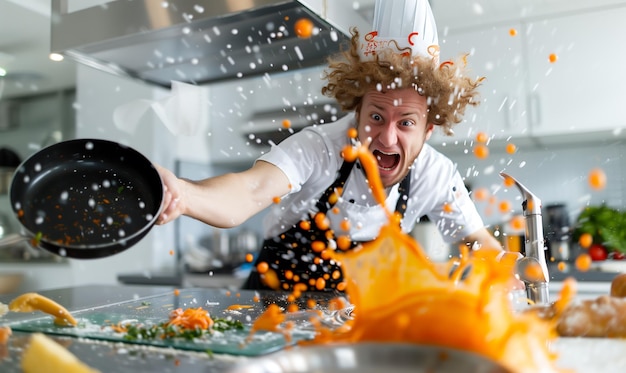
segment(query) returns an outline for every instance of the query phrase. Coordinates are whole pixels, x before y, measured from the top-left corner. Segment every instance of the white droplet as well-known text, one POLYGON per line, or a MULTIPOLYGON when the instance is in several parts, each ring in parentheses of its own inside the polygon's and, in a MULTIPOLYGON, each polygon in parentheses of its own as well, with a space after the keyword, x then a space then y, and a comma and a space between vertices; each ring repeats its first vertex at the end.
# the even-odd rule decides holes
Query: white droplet
POLYGON ((92 208, 94 208, 96 205, 96 203, 94 199, 90 198, 88 201, 88 205, 92 208))
POLYGON ((34 166, 34 170, 37 172, 41 171, 42 167, 40 163, 36 163, 34 166))
POLYGON ((124 230, 122 229, 120 229, 118 233, 119 236, 121 237, 125 237, 126 234, 124 230))
POLYGON ((60 196, 60 198, 62 201, 66 201, 68 199, 69 195, 70 194, 66 191, 63 191, 60 196))
POLYGON ((85 144, 85 148, 88 150, 92 150, 94 147, 94 146, 93 142, 90 141, 85 144))

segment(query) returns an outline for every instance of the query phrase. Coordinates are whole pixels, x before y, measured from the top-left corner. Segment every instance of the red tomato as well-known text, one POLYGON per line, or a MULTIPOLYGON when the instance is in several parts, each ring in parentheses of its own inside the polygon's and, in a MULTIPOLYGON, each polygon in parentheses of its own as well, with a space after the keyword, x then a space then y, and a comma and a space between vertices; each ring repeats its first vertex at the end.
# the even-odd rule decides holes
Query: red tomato
POLYGON ((588 249, 589 253, 589 254, 593 261, 599 261, 606 260, 608 256, 608 253, 605 247, 599 244, 594 244, 588 249))

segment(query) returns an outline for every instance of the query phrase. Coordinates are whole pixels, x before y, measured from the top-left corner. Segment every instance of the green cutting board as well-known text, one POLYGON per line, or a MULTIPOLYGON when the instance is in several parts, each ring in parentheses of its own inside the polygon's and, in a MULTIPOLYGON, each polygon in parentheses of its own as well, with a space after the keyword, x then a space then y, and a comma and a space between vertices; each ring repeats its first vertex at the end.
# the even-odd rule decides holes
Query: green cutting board
POLYGON ((54 325, 51 315, 9 324, 13 330, 25 332, 39 332, 47 334, 70 336, 81 338, 146 345, 158 347, 167 347, 186 350, 248 356, 259 356, 280 350, 299 341, 313 338, 314 334, 310 330, 295 328, 291 332, 292 337, 289 344, 281 333, 263 331, 255 333, 249 341, 251 323, 264 309, 263 303, 248 298, 231 295, 225 291, 217 294, 200 289, 182 289, 178 295, 168 294, 149 297, 72 312, 79 325, 75 327, 64 327, 54 325), (244 322, 244 330, 230 330, 219 332, 191 341, 180 338, 174 339, 163 339, 125 340, 123 334, 114 332, 109 326, 125 321, 147 325, 158 324, 167 320, 171 311, 177 308, 198 308, 205 308, 213 318, 229 318, 244 322), (252 306, 234 310, 227 310, 230 305, 252 306))

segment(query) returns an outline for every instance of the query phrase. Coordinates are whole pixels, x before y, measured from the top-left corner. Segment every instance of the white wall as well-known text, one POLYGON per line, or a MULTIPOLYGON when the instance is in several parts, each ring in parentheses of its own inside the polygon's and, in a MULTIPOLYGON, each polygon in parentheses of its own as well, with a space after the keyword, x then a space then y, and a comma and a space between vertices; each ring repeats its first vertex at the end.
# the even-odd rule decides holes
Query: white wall
MULTIPOLYGON (((455 161, 461 174, 474 191, 480 188, 487 188, 495 198, 496 202, 505 200, 511 202, 514 212, 521 213, 521 195, 517 188, 504 188, 499 172, 503 171, 514 177, 534 194, 541 199, 544 207, 550 204, 564 203, 568 208, 572 224, 585 206, 605 203, 611 206, 623 209, 626 205, 626 143, 608 140, 604 142, 576 144, 548 147, 538 147, 530 144, 520 145, 517 152, 511 156, 504 151, 504 144, 490 144, 490 156, 483 160, 477 159, 471 152, 471 145, 467 145, 467 153, 459 152, 458 146, 447 153, 455 161), (602 168, 607 176, 607 186, 601 190, 594 190, 588 184, 588 174, 594 168, 602 168)), ((486 202, 477 203, 479 210, 487 224, 500 224, 511 214, 502 214, 494 204, 486 202)))

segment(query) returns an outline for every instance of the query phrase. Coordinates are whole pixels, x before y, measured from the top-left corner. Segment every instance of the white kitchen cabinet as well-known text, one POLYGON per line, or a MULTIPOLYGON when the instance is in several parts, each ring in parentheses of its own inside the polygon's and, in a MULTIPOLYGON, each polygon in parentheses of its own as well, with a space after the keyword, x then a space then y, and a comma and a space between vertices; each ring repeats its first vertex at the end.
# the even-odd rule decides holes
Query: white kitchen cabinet
POLYGON ((531 110, 530 122, 532 133, 537 136, 589 133, 626 127, 626 121, 623 112, 626 82, 626 70, 622 65, 626 58, 626 45, 621 39, 626 33, 626 6, 621 6, 577 14, 549 18, 528 23, 526 31, 530 106, 531 110), (552 52, 559 58, 553 63, 549 63, 549 56, 552 52))
MULTIPOLYGON (((452 31, 447 35, 440 37, 441 54, 440 58, 441 62, 451 59, 456 59, 460 56, 469 53, 467 59, 470 77, 474 80, 478 77, 486 77, 479 88, 481 104, 477 107, 467 107, 463 122, 458 125, 453 138, 461 138, 473 137, 477 132, 482 131, 487 133, 495 139, 507 139, 512 136, 521 136, 526 134, 528 130, 527 124, 525 70, 523 62, 523 51, 522 38, 517 35, 512 37, 508 31, 512 28, 518 30, 519 26, 493 26, 485 29, 458 31, 452 31)), ((450 141, 450 137, 445 137, 436 130, 431 142, 450 141)))

